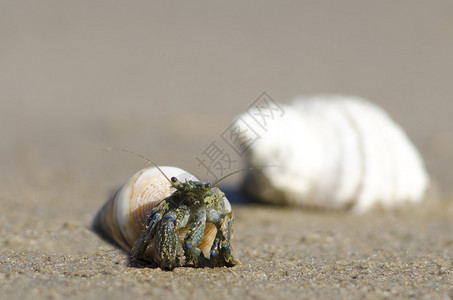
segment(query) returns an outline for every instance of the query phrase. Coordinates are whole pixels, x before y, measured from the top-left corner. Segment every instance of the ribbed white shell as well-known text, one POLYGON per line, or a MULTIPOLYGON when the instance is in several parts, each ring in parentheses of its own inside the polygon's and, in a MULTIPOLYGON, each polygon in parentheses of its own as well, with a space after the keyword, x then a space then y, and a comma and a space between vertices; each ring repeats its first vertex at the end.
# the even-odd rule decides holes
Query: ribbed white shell
MULTIPOLYGON (((266 132, 261 131, 260 136, 247 152, 248 163, 252 166, 275 166, 252 172, 245 184, 246 190, 264 201, 301 206, 311 206, 327 208, 340 208, 352 205, 355 212, 364 212, 378 203, 387 208, 392 207, 404 202, 420 202, 430 182, 419 153, 403 131, 381 108, 361 98, 331 95, 296 99, 292 104, 282 106, 285 115, 268 122, 266 132)), ((250 124, 254 124, 249 113, 240 116, 250 124)))

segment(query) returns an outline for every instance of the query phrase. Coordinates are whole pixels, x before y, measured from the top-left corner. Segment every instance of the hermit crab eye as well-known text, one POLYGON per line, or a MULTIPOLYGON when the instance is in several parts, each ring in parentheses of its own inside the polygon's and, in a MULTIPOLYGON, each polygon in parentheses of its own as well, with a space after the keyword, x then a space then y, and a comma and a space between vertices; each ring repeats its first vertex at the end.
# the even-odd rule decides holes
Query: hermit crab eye
POLYGON ((171 181, 174 183, 178 181, 179 180, 175 177, 171 177, 171 181))
POLYGON ((205 183, 205 188, 207 188, 211 187, 211 183, 205 183))

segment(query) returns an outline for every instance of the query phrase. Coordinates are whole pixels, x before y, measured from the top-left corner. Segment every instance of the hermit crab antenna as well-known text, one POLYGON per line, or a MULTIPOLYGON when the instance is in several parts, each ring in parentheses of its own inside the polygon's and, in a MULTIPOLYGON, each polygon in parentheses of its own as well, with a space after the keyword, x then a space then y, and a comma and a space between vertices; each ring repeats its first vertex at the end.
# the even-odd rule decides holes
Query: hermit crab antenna
POLYGON ((217 181, 208 188, 210 189, 217 186, 220 182, 232 175, 242 172, 253 170, 261 169, 269 167, 280 167, 278 166, 275 165, 271 166, 264 166, 252 167, 238 170, 228 174, 224 176, 217 181))
POLYGON ((135 155, 156 167, 160 172, 166 179, 171 185, 172 183, 172 182, 160 168, 159 166, 150 159, 146 157, 139 153, 135 152, 134 151, 118 147, 109 147, 107 148, 104 149, 108 151, 112 151, 112 150, 124 152, 135 155))

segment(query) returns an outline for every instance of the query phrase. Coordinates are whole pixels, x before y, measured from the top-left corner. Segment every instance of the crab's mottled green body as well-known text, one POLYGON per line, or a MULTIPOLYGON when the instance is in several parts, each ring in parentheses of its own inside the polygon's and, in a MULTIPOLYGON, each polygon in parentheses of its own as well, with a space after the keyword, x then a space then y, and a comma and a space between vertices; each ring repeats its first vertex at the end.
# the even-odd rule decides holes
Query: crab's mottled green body
POLYGON ((176 191, 156 205, 150 213, 145 225, 143 233, 132 249, 131 257, 133 261, 141 262, 146 260, 145 252, 152 241, 153 245, 153 263, 165 269, 172 269, 179 266, 192 266, 196 267, 213 266, 233 266, 238 264, 230 243, 232 231, 233 215, 230 205, 223 192, 218 188, 209 184, 196 181, 181 182, 175 177, 171 177, 171 184, 176 191), (214 241, 210 249, 209 258, 206 257, 198 246, 203 239, 207 222, 212 223, 217 229, 214 241), (178 233, 180 229, 188 226, 188 231, 182 241, 178 233))

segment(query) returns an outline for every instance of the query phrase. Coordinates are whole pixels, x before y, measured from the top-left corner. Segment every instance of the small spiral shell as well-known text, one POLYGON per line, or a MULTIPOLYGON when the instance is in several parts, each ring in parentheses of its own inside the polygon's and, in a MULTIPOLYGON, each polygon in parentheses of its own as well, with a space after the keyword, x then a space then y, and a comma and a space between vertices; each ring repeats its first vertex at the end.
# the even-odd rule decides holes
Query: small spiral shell
MULTIPOLYGON (((129 253, 137 240, 143 232, 145 223, 150 213, 155 205, 165 198, 171 195, 175 190, 156 167, 152 167, 141 170, 134 175, 115 193, 101 209, 96 216, 93 223, 93 228, 102 235, 110 239, 129 253)), ((198 246, 203 252, 206 257, 208 257, 210 249, 216 235, 217 230, 212 223, 207 223, 204 237, 202 243, 198 246)), ((159 167, 167 177, 175 177, 181 180, 198 180, 195 176, 179 168, 166 166, 159 167)), ((148 259, 152 262, 153 248, 153 242, 151 242, 146 253, 148 259)), ((179 230, 180 239, 183 240, 188 230, 188 226, 179 230)))

